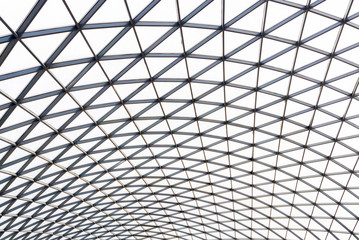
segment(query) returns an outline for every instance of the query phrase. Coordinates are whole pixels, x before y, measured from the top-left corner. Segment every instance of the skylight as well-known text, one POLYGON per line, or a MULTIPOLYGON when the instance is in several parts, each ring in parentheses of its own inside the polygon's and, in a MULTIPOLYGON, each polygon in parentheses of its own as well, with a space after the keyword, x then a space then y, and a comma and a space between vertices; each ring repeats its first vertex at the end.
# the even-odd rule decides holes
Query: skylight
POLYGON ((258 0, 152 0, 141 1, 129 0, 14 0, 0 2, 0 239, 48 240, 53 239, 192 239, 359 239, 359 172, 358 168, 359 124, 359 0, 354 0, 258 0))

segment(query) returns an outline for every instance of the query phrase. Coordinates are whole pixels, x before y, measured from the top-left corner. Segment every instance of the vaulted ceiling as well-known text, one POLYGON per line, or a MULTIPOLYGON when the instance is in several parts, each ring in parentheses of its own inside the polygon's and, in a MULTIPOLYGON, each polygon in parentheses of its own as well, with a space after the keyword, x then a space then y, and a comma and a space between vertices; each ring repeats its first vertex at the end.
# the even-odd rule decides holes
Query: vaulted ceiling
POLYGON ((13 0, 0 3, 0 239, 87 239, 302 239, 359 239, 359 233, 359 92, 358 88, 359 64, 359 0, 269 0, 190 0, 97 0, 13 0))

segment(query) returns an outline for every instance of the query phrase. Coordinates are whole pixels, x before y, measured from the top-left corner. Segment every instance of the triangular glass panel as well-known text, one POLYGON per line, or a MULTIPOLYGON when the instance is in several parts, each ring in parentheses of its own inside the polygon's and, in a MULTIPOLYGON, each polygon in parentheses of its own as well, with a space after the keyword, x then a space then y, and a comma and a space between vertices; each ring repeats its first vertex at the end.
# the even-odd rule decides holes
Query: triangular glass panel
POLYGON ((31 114, 19 107, 16 107, 15 109, 3 124, 1 127, 4 128, 11 126, 12 126, 19 123, 24 122, 26 121, 34 118, 31 114))
POLYGON ((240 86, 245 86, 253 88, 255 88, 257 84, 258 72, 258 68, 255 68, 249 72, 243 75, 242 75, 230 83, 237 84, 240 86))
POLYGON ((289 51, 284 53, 281 55, 273 59, 271 58, 267 60, 271 60, 266 64, 272 66, 273 66, 277 68, 282 69, 289 71, 293 68, 294 60, 296 52, 296 49, 293 49, 289 51))
POLYGON ((306 15, 306 20, 303 32, 302 39, 305 39, 316 34, 318 32, 336 23, 335 21, 330 19, 311 12, 308 12, 307 17, 306 15))
POLYGON ((123 75, 122 75, 120 79, 122 80, 125 79, 147 79, 149 78, 149 74, 147 70, 147 68, 144 61, 142 60, 138 62, 132 67, 123 75))
POLYGON ((150 52, 153 53, 181 53, 183 52, 183 48, 181 34, 180 30, 177 30, 169 36, 150 52))
POLYGON ((233 104, 238 106, 241 107, 246 108, 253 109, 254 107, 255 94, 253 93, 251 93, 245 96, 241 96, 241 98, 240 98, 234 102, 233 103, 233 104))
POLYGON ((260 87, 269 85, 270 83, 279 79, 283 76, 283 73, 281 72, 270 70, 263 67, 264 68, 259 68, 259 75, 258 82, 258 86, 260 86, 260 87))
POLYGON ((300 74, 314 79, 319 81, 323 81, 326 73, 329 66, 329 60, 325 60, 311 67, 307 68, 300 72, 300 74))
POLYGON ((82 19, 89 11, 93 6, 96 2, 95 0, 89 0, 91 1, 85 0, 80 0, 78 1, 66 1, 66 2, 68 6, 75 18, 77 22, 80 22, 82 19))
POLYGON ((297 69, 310 64, 324 57, 321 55, 320 54, 310 50, 300 47, 299 50, 296 60, 295 68, 297 69))
POLYGON ((218 57, 223 56, 222 38, 222 34, 218 34, 218 35, 211 39, 199 48, 193 52, 193 54, 206 55, 214 56, 218 57))
POLYGON ((303 102, 310 104, 314 106, 317 102, 320 92, 319 88, 315 88, 315 89, 310 90, 295 96, 295 99, 297 99, 303 102))
POLYGON ((101 65, 104 69, 106 74, 110 79, 111 80, 118 80, 113 78, 118 74, 134 60, 132 59, 121 59, 119 60, 101 61, 100 62, 101 65))
POLYGON ((49 113, 49 114, 56 113, 71 109, 75 109, 79 108, 79 107, 73 99, 67 94, 65 94, 57 104, 53 107, 49 113))
POLYGON ((24 46, 21 42, 17 42, 15 46, 5 60, 1 66, 0 71, 0 75, 1 75, 20 70, 27 69, 33 67, 39 66, 41 65, 37 61, 31 54, 24 46), (21 56, 21 58, 18 57, 21 56))
POLYGON ((59 55, 56 59, 55 62, 60 62, 73 60, 78 59, 93 57, 93 53, 91 51, 82 35, 79 32, 64 49, 59 55))
POLYGON ((334 29, 327 32, 313 39, 308 42, 305 43, 308 44, 308 45, 319 49, 330 53, 332 52, 334 47, 335 47, 336 40, 338 36, 339 30, 339 28, 334 28, 334 29))
POLYGON ((267 91, 270 91, 274 93, 278 93, 284 95, 286 95, 288 91, 289 81, 290 81, 290 77, 286 77, 286 78, 280 80, 270 85, 265 87, 266 92, 267 91))
POLYGON ((251 6, 257 2, 254 0, 246 1, 228 0, 227 0, 224 5, 225 9, 225 22, 227 22, 231 20, 235 17, 242 13, 251 6))
POLYGON ((25 139, 26 140, 37 137, 43 135, 51 133, 53 133, 53 130, 51 129, 43 123, 41 122, 39 122, 33 130, 29 133, 25 139))
POLYGON ((26 97, 30 97, 42 94, 49 92, 62 90, 62 88, 60 86, 52 77, 48 72, 44 72, 41 77, 37 80, 34 86, 32 86, 32 87, 26 96, 26 97))
POLYGON ((224 48, 225 48, 224 52, 226 55, 230 53, 238 48, 242 46, 253 38, 253 36, 249 35, 245 35, 245 34, 228 31, 225 31, 224 36, 224 48))
POLYGON ((192 18, 188 21, 191 23, 203 23, 207 24, 216 25, 217 26, 221 24, 221 10, 222 4, 220 0, 215 0, 213 1, 203 9, 192 18))
POLYGON ((268 94, 263 94, 265 93, 258 92, 257 95, 257 100, 256 105, 257 103, 257 108, 262 108, 264 106, 272 105, 273 103, 274 102, 278 100, 278 97, 273 96, 268 94))
POLYGON ((54 68, 50 69, 50 71, 59 82, 65 87, 72 81, 73 81, 76 76, 84 69, 87 64, 75 64, 77 65, 72 65, 64 67, 58 68, 54 68))
POLYGON ((125 3, 123 0, 109 0, 104 2, 103 6, 99 9, 89 21, 88 23, 105 23, 112 22, 129 21, 129 19, 125 3))
POLYGON ((60 0, 53 0, 45 3, 45 4, 28 27, 27 31, 31 31, 45 29, 60 27, 67 26, 72 26, 76 24, 74 22, 64 3, 60 0))
POLYGON ((99 64, 95 63, 90 70, 86 72, 86 74, 79 79, 74 86, 75 87, 80 86, 84 86, 92 84, 101 83, 105 84, 109 82, 108 81, 105 74, 104 73, 99 64))
POLYGON ((267 8, 266 20, 265 24, 265 28, 268 29, 282 21, 288 18, 293 14, 298 11, 298 9, 282 4, 274 2, 269 2, 267 8))
POLYGON ((212 106, 207 104, 203 104, 197 103, 195 104, 196 108, 196 111, 197 115, 201 117, 203 114, 207 114, 209 113, 216 108, 216 106, 212 106))
POLYGON ((197 83, 194 82, 191 84, 193 93, 193 98, 195 99, 201 96, 206 93, 212 89, 216 87, 216 85, 209 84, 205 84, 197 83))
POLYGON ((117 111, 114 112, 103 121, 108 121, 112 120, 128 118, 129 116, 127 112, 124 108, 125 107, 121 107, 115 110, 117 111))
POLYGON ((189 15, 192 12, 202 4, 204 2, 201 0, 194 0, 189 2, 187 1, 179 1, 179 9, 180 15, 182 19, 189 15))
POLYGON ((359 38, 359 30, 349 25, 345 24, 342 31, 337 47, 338 50, 342 50, 342 49, 357 43, 357 39, 359 38))
POLYGON ((192 98, 192 96, 189 84, 186 84, 176 91, 167 97, 169 99, 178 99, 191 100, 192 98))
POLYGON ((211 65, 211 64, 215 62, 211 60, 200 59, 194 58, 187 58, 188 68, 190 76, 191 77, 198 74, 199 73, 207 67, 211 65))
POLYGON ((66 114, 68 115, 57 116, 59 117, 49 118, 44 121, 49 124, 56 129, 58 129, 65 124, 68 119, 73 115, 70 114, 66 114))
POLYGON ((134 91, 140 88, 144 84, 140 83, 135 83, 137 84, 124 84, 114 85, 115 88, 117 92, 121 98, 123 100, 127 99, 127 97, 131 95, 134 91))
POLYGON ((270 32, 270 35, 276 36, 282 38, 294 41, 297 41, 300 35, 300 31, 301 27, 303 24, 303 17, 301 16, 299 16, 294 19, 288 22, 276 29, 272 32, 270 32))
POLYGON ((17 31, 23 21, 24 18, 26 18, 36 3, 36 1, 34 0, 23 2, 20 0, 16 0, 18 1, 12 1, 11 3, 7 2, 0 2, 0 14, 2 17, 12 29, 13 31, 17 31), (21 8, 18 7, 21 6, 21 8))
POLYGON ((262 61, 271 59, 273 55, 277 54, 284 50, 285 49, 286 49, 291 46, 290 45, 277 41, 266 38, 263 38, 262 48, 261 57, 262 61))
POLYGON ((135 29, 138 36, 139 41, 141 45, 142 50, 145 51, 151 46, 158 40, 166 33, 171 29, 167 27, 147 27, 137 26, 135 29))
POLYGON ((217 88, 207 95, 200 99, 203 101, 207 101, 216 102, 220 104, 222 104, 224 101, 224 92, 225 94, 223 87, 219 87, 221 88, 217 88))
POLYGON ((22 105, 24 106, 32 112, 38 116, 40 116, 47 107, 52 103, 55 98, 55 96, 51 96, 53 97, 42 98, 38 100, 24 103, 22 105))
MULTIPOLYGON (((344 96, 340 93, 328 87, 324 86, 322 89, 321 95, 319 101, 319 105, 333 101, 337 101, 343 97, 344 96)), ((341 110, 338 110, 335 112, 339 114, 343 112, 341 110)))
POLYGON ((123 28, 105 28, 101 29, 97 29, 83 30, 83 32, 89 44, 93 50, 95 54, 97 54, 107 46, 123 28))
POLYGON ((99 96, 91 105, 104 104, 108 103, 112 103, 119 102, 120 100, 116 93, 112 87, 109 87, 106 91, 99 96))
POLYGON ((126 32, 125 35, 120 38, 119 41, 112 46, 109 51, 106 52, 105 56, 112 55, 126 54, 135 53, 139 53, 141 52, 137 41, 136 36, 133 29, 132 28, 126 32))
POLYGON ((143 11, 150 2, 150 0, 145 0, 147 1, 134 2, 130 2, 128 3, 128 7, 130 11, 132 19, 134 19, 139 13, 143 11))
POLYGON ((17 128, 10 131, 2 132, 2 137, 5 139, 7 139, 13 142, 16 142, 23 134, 29 127, 30 126, 25 126, 23 127, 17 127, 17 128))
POLYGON ((18 76, 20 77, 13 78, 3 81, 0 82, 0 88, 3 92, 11 97, 11 98, 16 99, 19 95, 21 93, 31 80, 35 74, 27 74, 29 75, 18 76))
POLYGON ((45 63, 49 57, 50 57, 60 44, 61 44, 68 34, 69 33, 59 33, 59 34, 40 36, 41 37, 36 37, 23 39, 24 42, 41 62, 45 63))
POLYGON ((309 125, 313 117, 313 111, 308 111, 303 113, 292 115, 294 116, 290 116, 290 120, 295 121, 297 125, 301 125, 305 127, 309 125))
POLYGON ((165 1, 161 1, 148 12, 141 20, 142 21, 160 21, 173 22, 177 22, 177 8, 176 1, 174 0, 163 0, 165 1))
POLYGON ((70 128, 83 125, 87 124, 91 124, 93 123, 92 121, 85 112, 83 112, 77 116, 67 127, 68 128, 70 128))
POLYGON ((258 40, 256 41, 238 52, 231 56, 231 58, 247 61, 254 62, 256 63, 259 62, 260 43, 260 40, 258 40))
POLYGON ((329 0, 321 4, 320 4, 314 8, 317 10, 322 11, 340 18, 343 18, 349 4, 351 4, 349 0, 347 0, 340 2, 340 5, 337 1, 333 0, 329 0))
MULTIPOLYGON (((4 50, 8 44, 9 43, 1 43, 0 46, 0 56, 4 50)), ((1 29, 0 28, 0 32, 5 32, 5 30, 1 29)), ((1 28, 1 24, 0 26, 1 28)))
MULTIPOLYGON (((350 72, 354 71, 355 68, 353 66, 338 60, 334 59, 332 59, 329 70, 327 75, 327 79, 331 79, 345 74, 350 72)), ((346 80, 340 79, 342 80, 339 80, 341 87, 338 88, 344 88, 343 84, 344 85, 349 85, 347 81, 348 80, 350 80, 347 78, 346 80)), ((351 92, 350 90, 349 92, 351 92)))
POLYGON ((146 60, 151 76, 157 76, 162 77, 162 75, 160 75, 161 71, 166 68, 173 62, 177 59, 171 58, 155 58, 147 57, 146 60))
POLYGON ((185 50, 187 51, 192 50, 193 47, 207 37, 214 32, 213 30, 203 29, 191 28, 185 27, 181 30, 183 31, 183 35, 185 50))
MULTIPOLYGON (((71 93, 79 104, 83 106, 83 105, 88 104, 91 99, 102 89, 100 88, 91 88, 87 89, 78 91, 72 91, 71 93)), ((91 103, 92 105, 92 102, 91 103)))
POLYGON ((147 108, 150 104, 146 103, 141 103, 137 104, 127 104, 127 107, 131 115, 131 116, 135 116, 140 113, 147 108))
POLYGON ((231 27, 240 29, 245 30, 247 30, 255 32, 261 32, 262 26, 262 19, 264 16, 264 4, 261 4, 261 5, 257 7, 231 26, 231 27))

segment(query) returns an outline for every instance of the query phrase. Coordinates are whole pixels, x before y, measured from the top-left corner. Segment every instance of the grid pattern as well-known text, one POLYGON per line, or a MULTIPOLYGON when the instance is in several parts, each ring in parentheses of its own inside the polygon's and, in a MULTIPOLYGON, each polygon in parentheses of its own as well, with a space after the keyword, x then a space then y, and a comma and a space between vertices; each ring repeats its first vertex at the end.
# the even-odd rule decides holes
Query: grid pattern
POLYGON ((214 0, 155 0, 151 1, 115 0, 82 1, 74 0, 16 0, 0 2, 0 239, 277 239, 359 239, 359 174, 358 170, 359 122, 359 92, 358 88, 359 58, 359 0, 286 1, 282 0, 260 1, 214 0))

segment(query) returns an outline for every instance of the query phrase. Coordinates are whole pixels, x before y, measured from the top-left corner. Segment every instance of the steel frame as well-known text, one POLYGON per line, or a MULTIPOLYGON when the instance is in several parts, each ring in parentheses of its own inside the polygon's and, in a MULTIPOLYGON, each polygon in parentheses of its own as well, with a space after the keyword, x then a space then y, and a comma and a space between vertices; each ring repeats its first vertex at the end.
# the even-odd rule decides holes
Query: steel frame
MULTIPOLYGON (((0 43, 7 44, 0 57, 0 67, 16 45, 21 43, 26 47, 23 39, 59 33, 70 33, 45 63, 38 62, 40 66, 2 75, 0 81, 6 80, 32 73, 37 73, 16 99, 9 96, 5 89, 0 92, 10 102, 0 106, 5 113, 0 120, 0 134, 5 134, 22 127, 27 127, 24 133, 14 142, 0 135, 0 140, 8 145, 1 149, 0 173, 7 177, 0 182, 4 185, 0 191, 0 196, 7 200, 0 204, 3 209, 0 216, 8 219, 1 221, 0 238, 9 239, 108 239, 141 238, 160 239, 192 237, 202 232, 205 239, 231 238, 240 239, 254 239, 255 234, 261 238, 270 239, 272 234, 281 239, 286 239, 288 232, 300 239, 295 229, 290 229, 290 222, 294 222, 313 237, 320 239, 310 227, 311 220, 337 240, 336 231, 331 228, 334 222, 340 225, 354 238, 358 239, 358 233, 346 226, 336 214, 340 206, 348 213, 351 219, 359 220, 359 213, 332 197, 328 191, 311 183, 311 178, 320 176, 336 185, 332 190, 342 190, 353 197, 359 199, 354 187, 347 187, 351 177, 359 177, 357 170, 348 168, 341 163, 341 158, 358 155, 359 151, 343 141, 358 138, 358 133, 343 139, 339 137, 340 127, 335 138, 321 131, 320 127, 346 123, 357 129, 355 122, 359 115, 346 117, 351 101, 358 101, 357 83, 352 92, 346 92, 330 84, 359 73, 359 65, 340 56, 358 47, 357 43, 339 51, 326 52, 310 46, 308 42, 336 28, 342 29, 346 24, 359 30, 359 26, 351 21, 359 16, 359 12, 349 16, 352 0, 343 20, 315 9, 324 0, 319 0, 304 6, 280 0, 274 2, 296 8, 297 12, 267 30, 264 19, 260 33, 230 27, 236 22, 261 6, 267 6, 268 1, 260 0, 225 24, 222 10, 222 26, 189 23, 190 19, 211 4, 211 0, 205 1, 187 16, 180 16, 179 5, 177 0, 178 22, 148 22, 140 20, 161 1, 155 0, 127 22, 87 24, 88 21, 106 1, 99 0, 80 22, 76 21, 67 3, 63 2, 74 20, 75 25, 29 32, 25 31, 47 1, 39 0, 16 32, 0 16, 0 21, 11 31, 13 35, 0 37, 0 43), (54 63, 55 60, 77 34, 81 34, 86 40, 83 30, 122 27, 122 31, 101 51, 89 58, 54 63), (307 38, 294 41, 270 35, 274 31, 297 17, 305 16, 309 11, 337 22, 307 38), (211 34, 190 49, 183 48, 183 53, 170 55, 150 52, 178 29, 184 42, 183 28, 197 28, 214 30, 211 34), (248 35, 253 38, 231 52, 220 57, 194 54, 196 50, 220 34, 224 35, 225 31, 248 35), (106 83, 74 86, 96 63, 107 76, 101 62, 130 58, 132 62, 106 83), (265 38, 285 43, 290 46, 266 59, 253 62, 231 58, 237 53, 254 43, 261 42, 265 38), (350 65, 357 69, 332 79, 315 79, 305 76, 300 72, 332 58, 350 65), (321 58, 296 70, 294 63, 291 72, 271 65, 271 61, 293 50, 297 51, 301 48, 321 54, 321 58), (225 65, 228 61, 249 66, 246 70, 229 79, 218 82, 201 79, 202 75, 220 64, 225 65), (285 95, 266 90, 268 86, 294 76, 313 83, 312 86, 297 92, 285 95), (248 73, 265 69, 279 72, 281 76, 262 85, 257 84, 255 88, 237 84, 233 82, 248 73), (105 55, 132 28, 142 53, 121 55, 105 55), (321 91, 325 86, 343 95, 340 99, 320 104, 318 99, 315 105, 299 100, 297 96, 317 88, 321 91), (137 26, 171 27, 166 33, 146 49, 142 49, 136 30, 137 26), (140 83, 140 87, 123 99, 118 96, 118 101, 104 104, 92 104, 109 89, 116 91, 115 86, 140 83), (140 100, 132 99, 149 85, 155 87, 155 82, 176 82, 180 84, 161 97, 156 91, 156 99, 140 100), (323 161, 337 163, 351 175, 344 186, 323 170, 314 168, 310 164, 323 161), (29 97, 25 97, 45 72, 50 74, 63 89, 29 97), (62 86, 50 70, 78 64, 86 64, 82 71, 66 86, 62 86), (229 87, 248 91, 230 101, 221 102, 202 100, 216 90, 229 87), (258 93, 270 95, 278 99, 263 106, 251 109, 235 104, 245 96, 255 95, 256 103, 258 93), (307 108, 289 115, 284 112, 276 115, 265 110, 281 101, 286 104, 292 101, 307 108), (142 59, 146 66, 149 78, 119 81, 119 79, 142 59), (160 77, 181 61, 185 62, 188 77, 184 79, 168 79, 160 77), (175 58, 172 62, 156 74, 151 76, 147 62, 147 58, 175 58), (1 128, 17 107, 30 114, 34 119, 1 128), (23 104, 54 96, 55 100, 38 116, 23 104), (306 226, 291 214, 287 214, 272 203, 277 200, 306 216, 310 220, 306 226), (188 68, 188 59, 201 59, 214 60, 211 64, 192 76, 188 68), (206 117, 222 109, 237 109, 247 112, 231 119, 225 114, 225 121, 206 117), (305 193, 288 187, 284 184, 292 180, 305 184, 317 195, 314 201, 306 197, 305 193), (79 107, 49 114, 65 95, 70 97, 79 107), (291 157, 290 153, 298 150, 309 151, 322 157, 309 162, 291 157), (101 88, 82 106, 74 96, 76 91, 101 88), (317 203, 319 193, 325 196, 337 207, 334 215, 317 203), (349 101, 344 115, 338 115, 323 108, 344 101, 349 101), (285 158, 291 163, 283 168, 260 161, 272 156, 285 158), (188 100, 168 98, 184 87, 190 87, 192 99, 188 100), (317 111, 332 116, 335 120, 313 126, 313 120, 317 111), (214 86, 198 97, 193 98, 192 83, 214 86), (29 135, 41 123, 50 128, 53 132, 27 139, 29 135), (304 177, 285 169, 294 166, 310 169, 315 175, 304 177), (331 222, 329 228, 312 215, 315 208, 320 209, 331 222), (313 113, 309 127, 292 119, 304 113, 313 113), (68 127, 82 112, 90 119, 92 123, 68 127), (105 119, 122 107, 129 114, 126 118, 111 120, 105 119), (107 107, 112 108, 96 121, 88 111, 107 107), (54 127, 46 121, 68 115, 69 119, 59 128, 54 127), (265 173, 275 170, 289 177, 283 181, 266 177, 265 173), (336 156, 331 155, 336 144, 350 151, 350 155, 336 156), (181 103, 181 107, 165 115, 163 103, 181 103), (313 144, 307 143, 311 132, 321 135, 326 141, 313 144), (135 115, 131 115, 128 106, 143 103, 149 104, 135 115), (300 130, 282 134, 284 121, 298 126, 300 130), (175 114, 186 108, 193 108, 196 117, 180 117, 175 114), (275 187, 279 187, 292 194, 293 200, 289 201, 280 194, 275 193, 275 187), (251 114, 255 116, 253 124, 243 125, 235 122, 251 114), (264 129, 276 123, 282 124, 279 136, 264 129), (161 108, 162 116, 141 116, 156 106, 161 108), (58 135, 68 142, 53 148, 47 147, 58 135), (10 156, 18 149, 28 153, 24 157, 8 162, 10 156), (299 133, 307 133, 307 139, 305 144, 292 140, 292 136, 299 133), (319 152, 315 147, 333 143, 330 155, 319 152), (202 114, 197 114, 196 107, 199 103, 215 107, 202 114), (287 226, 271 215, 273 209, 288 219, 287 226), (274 119, 259 126, 255 120, 258 114, 274 119), (36 151, 29 150, 26 145, 41 140, 46 140, 36 151), (172 130, 168 120, 183 120, 188 122, 172 130), (39 158, 47 163, 35 168, 24 170, 34 161, 39 158), (280 144, 284 140, 297 146, 280 152, 280 144), (104 136, 85 138, 93 129, 100 129, 104 136), (272 222, 287 231, 285 237, 270 227, 272 222), (226 129, 226 137, 211 133, 224 125, 226 129), (213 127, 205 131, 200 130, 201 122, 214 123, 213 127), (276 151, 262 145, 273 141, 279 141, 276 151), (181 130, 193 123, 198 127, 196 133, 181 130), (254 136, 249 142, 236 139, 250 132, 254 136), (74 141, 65 135, 75 131, 83 131, 74 141), (141 130, 137 122, 153 120, 152 124, 141 130), (118 133, 131 123, 138 131, 118 133), (266 134, 268 139, 257 142, 254 138, 257 133, 266 134), (169 131, 156 131, 150 130, 164 123, 169 131), (108 139, 114 147, 97 150, 108 139), (250 216, 235 210, 238 205, 250 211, 250 216), (119 145, 112 139, 118 137, 130 137, 119 145), (175 144, 157 144, 169 136, 175 144), (228 149, 218 151, 215 147, 225 141, 228 149), (238 143, 245 146, 230 151, 230 143, 238 143), (256 149, 265 150, 266 154, 256 158, 254 153, 256 149), (247 149, 252 149, 252 157, 246 157, 240 153, 247 149), (228 162, 222 164, 214 161, 219 157, 228 157, 228 162), (31 216, 26 215, 33 203, 38 205, 31 216), (133 146, 129 143, 140 138, 145 144, 133 146), (313 207, 311 213, 305 212, 301 207, 308 204, 313 207), (214 139, 213 143, 206 146, 203 142, 203 137, 214 139), (194 139, 200 139, 201 146, 187 145, 194 139), (8 170, 19 163, 23 164, 16 173, 8 170), (295 196, 306 200, 306 204, 295 204, 295 196), (62 170, 46 175, 52 165, 62 170), (228 125, 240 129, 238 133, 229 133, 228 125), (90 149, 84 150, 79 144, 94 143, 90 149), (114 131, 106 132, 104 126, 117 125, 114 131), (189 136, 187 140, 177 142, 175 136, 189 136), (148 135, 161 136, 150 142, 145 139, 148 135), (230 176, 224 176, 218 172, 229 168, 230 176), (219 166, 214 172, 209 170, 208 163, 219 166), (181 162, 182 168, 169 167, 174 162, 181 162), (219 211, 219 207, 233 214, 233 218, 219 211), (254 164, 261 165, 267 169, 255 171, 254 164), (254 224, 268 230, 264 236, 254 224), (231 158, 242 159, 241 163, 231 164, 231 158), (242 171, 243 175, 233 176, 231 170, 242 171), (244 176, 251 176, 251 183, 239 179, 244 176), (174 149, 178 156, 172 157, 165 156, 174 149), (33 179, 25 175, 40 170, 33 179), (264 183, 254 184, 254 177, 262 179, 264 183), (263 208, 271 208, 270 215, 262 213, 263 208), (152 161, 156 161, 157 167, 145 167, 152 161), (261 197, 271 196, 271 203, 265 202, 261 197), (273 185, 273 191, 264 190, 265 185, 273 185), (68 167, 61 166, 64 161, 73 161, 68 167), (251 171, 241 166, 248 163, 252 165, 251 171), (57 154, 53 159, 43 156, 50 153, 57 154), (183 161, 189 161, 195 164, 187 168, 183 161), (115 153, 120 153, 122 157, 110 160, 115 153), (79 153, 67 156, 71 149, 75 149, 79 153), (254 201, 263 204, 261 208, 254 207, 254 201), (250 222, 236 220, 236 214, 250 222), (124 151, 133 149, 133 153, 127 156, 124 151), (227 202, 231 202, 232 208, 221 205, 227 202), (224 193, 230 191, 232 198, 225 197, 224 193), (222 183, 230 181, 230 187, 224 187, 222 183), (260 196, 254 196, 254 190, 262 192, 260 196), (241 203, 247 199, 252 200, 249 205, 241 203), (180 173, 184 173, 186 178, 175 177, 180 173), (201 190, 208 185, 212 192, 201 190), (196 192, 211 198, 197 197, 196 192), (207 157, 209 152, 215 153, 216 157, 207 157), (162 159, 168 161, 164 166, 159 163, 162 159), (100 180, 104 175, 112 177, 106 180, 100 180), (13 182, 20 181, 24 182, 14 187, 13 182), (163 169, 174 171, 169 176, 163 169), (80 165, 85 158, 92 161, 80 165), (205 169, 199 171, 196 167, 204 165, 205 169), (35 184, 40 187, 27 192, 35 184), (151 176, 160 171, 160 178, 151 176), (190 188, 182 187, 183 183, 189 183, 190 188), (185 196, 184 192, 190 192, 193 197, 185 196), (102 158, 93 157, 97 154, 104 154, 102 158), (242 193, 249 188, 252 194, 242 193), (119 188, 109 187, 115 182, 119 188), (157 148, 162 149, 161 153, 155 154, 157 148), (211 177, 223 179, 214 182, 211 177), (149 170, 145 175, 139 170, 149 170), (48 190, 52 190, 50 194, 42 195, 48 190), (199 152, 204 158, 195 157, 199 152), (110 168, 105 164, 116 163, 110 168), (208 177, 208 181, 203 181, 201 177, 208 177), (153 195, 154 201, 146 200, 153 195), (214 206, 215 211, 205 208, 214 206), (263 220, 268 220, 268 225, 263 224, 263 220), (188 150, 186 154, 181 153, 184 149, 188 150), (110 202, 101 203, 105 198, 110 202), (67 174, 72 177, 62 179, 67 174), (148 193, 140 193, 144 188, 148 193), (233 194, 241 196, 237 200, 233 194), (172 185, 171 180, 179 181, 172 185), (222 191, 215 192, 214 187, 222 191), (181 210, 172 210, 176 206, 181 210), (128 167, 121 167, 126 162, 128 167), (196 177, 189 176, 196 172, 196 177), (11 213, 20 210, 17 214, 11 213)), ((131 15, 126 1, 127 12, 131 15)), ((31 55, 36 56, 28 47, 31 55)))

